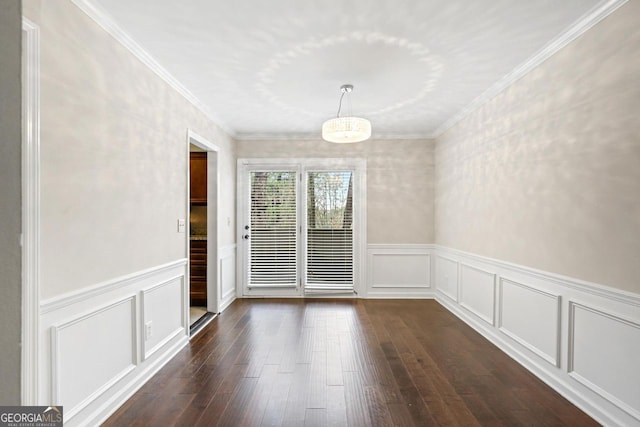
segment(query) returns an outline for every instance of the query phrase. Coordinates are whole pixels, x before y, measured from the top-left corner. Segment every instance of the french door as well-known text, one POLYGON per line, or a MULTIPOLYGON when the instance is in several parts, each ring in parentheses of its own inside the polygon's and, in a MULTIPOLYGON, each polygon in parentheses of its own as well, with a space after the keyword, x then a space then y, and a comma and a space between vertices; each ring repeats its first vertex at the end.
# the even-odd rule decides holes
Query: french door
POLYGON ((238 163, 238 214, 240 255, 239 274, 243 295, 266 296, 340 295, 355 295, 361 268, 363 219, 364 161, 335 159, 275 160, 240 159, 238 163))

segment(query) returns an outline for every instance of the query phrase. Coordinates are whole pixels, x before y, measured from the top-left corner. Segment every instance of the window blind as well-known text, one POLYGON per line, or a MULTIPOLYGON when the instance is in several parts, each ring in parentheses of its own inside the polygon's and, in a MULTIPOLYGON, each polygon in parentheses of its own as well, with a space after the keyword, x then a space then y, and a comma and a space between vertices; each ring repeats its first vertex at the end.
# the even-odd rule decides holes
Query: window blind
POLYGON ((296 171, 269 171, 267 172, 251 172, 250 176, 251 186, 251 199, 250 228, 248 232, 250 238, 249 287, 285 287, 296 286, 297 280, 297 248, 296 177, 296 171))
POLYGON ((305 292, 353 292, 353 178, 351 170, 339 172, 307 172, 307 239, 305 292))

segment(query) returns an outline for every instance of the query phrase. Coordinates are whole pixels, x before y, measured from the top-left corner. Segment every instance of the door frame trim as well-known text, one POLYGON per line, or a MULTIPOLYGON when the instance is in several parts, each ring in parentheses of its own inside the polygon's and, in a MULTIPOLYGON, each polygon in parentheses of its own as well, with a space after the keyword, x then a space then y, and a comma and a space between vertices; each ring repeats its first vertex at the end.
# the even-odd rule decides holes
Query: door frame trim
MULTIPOLYGON (((191 129, 187 129, 186 160, 186 190, 187 194, 186 205, 186 234, 185 238, 188 263, 187 264, 186 279, 188 286, 186 286, 186 301, 189 301, 190 283, 190 258, 189 254, 190 232, 189 218, 190 198, 190 174, 189 161, 190 145, 193 145, 207 152, 207 171, 215 168, 215 174, 207 173, 207 201, 215 201, 215 209, 207 209, 207 230, 215 230, 215 239, 207 239, 207 311, 214 313, 219 313, 221 300, 220 275, 220 222, 219 218, 220 208, 220 193, 219 189, 220 181, 220 169, 219 164, 220 148, 195 132, 191 129)), ((184 307, 188 318, 190 304, 186 303, 184 307)))
MULTIPOLYGON (((354 221, 354 287, 355 295, 342 296, 343 298, 366 297, 366 287, 367 209, 367 187, 366 183, 367 173, 367 162, 365 158, 238 158, 237 163, 237 206, 236 210, 237 220, 237 239, 239 243, 237 269, 237 297, 250 297, 254 295, 245 295, 244 291, 246 278, 244 272, 246 257, 242 245, 242 240, 244 217, 247 202, 243 199, 246 189, 245 174, 247 166, 263 166, 270 169, 281 167, 285 168, 295 166, 302 173, 312 170, 329 170, 352 169, 354 173, 354 205, 360 207, 353 218, 358 221, 354 221)), ((273 296, 305 297, 302 287, 298 286, 297 295, 277 295, 277 291, 273 296)), ((320 294, 314 294, 309 297, 324 297, 320 294)), ((304 180, 299 180, 298 185, 302 185, 304 180)), ((336 298, 336 295, 327 295, 327 297, 336 298)), ((305 221, 301 221, 299 225, 303 225, 305 221)))
POLYGON ((39 331, 40 315, 39 311, 40 299, 39 291, 40 283, 40 176, 41 169, 40 154, 40 35, 39 26, 22 16, 23 55, 22 88, 23 117, 22 122, 22 263, 22 332, 21 367, 21 405, 36 405, 38 401, 39 361, 39 331))

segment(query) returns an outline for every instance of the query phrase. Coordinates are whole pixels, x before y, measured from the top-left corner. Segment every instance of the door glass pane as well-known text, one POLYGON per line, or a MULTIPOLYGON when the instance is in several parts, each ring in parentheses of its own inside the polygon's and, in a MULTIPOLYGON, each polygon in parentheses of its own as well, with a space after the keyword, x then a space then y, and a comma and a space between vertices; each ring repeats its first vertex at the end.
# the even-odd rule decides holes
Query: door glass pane
POLYGON ((249 237, 250 255, 248 276, 250 287, 282 287, 295 286, 297 281, 297 261, 296 230, 297 226, 296 203, 296 171, 291 171, 250 172, 251 195, 250 200, 251 205, 249 237))
POLYGON ((305 286, 305 290, 353 290, 353 175, 351 171, 341 171, 337 172, 307 172, 307 244, 306 265, 307 269, 305 286))

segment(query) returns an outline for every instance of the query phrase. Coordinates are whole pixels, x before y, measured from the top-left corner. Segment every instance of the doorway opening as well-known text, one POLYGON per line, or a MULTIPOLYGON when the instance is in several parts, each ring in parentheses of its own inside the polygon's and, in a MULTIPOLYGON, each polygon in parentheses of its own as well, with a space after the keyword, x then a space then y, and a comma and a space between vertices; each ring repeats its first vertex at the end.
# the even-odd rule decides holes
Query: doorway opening
POLYGON ((188 175, 188 201, 189 215, 187 241, 189 290, 185 300, 189 302, 188 311, 190 330, 190 336, 193 336, 219 312, 218 239, 218 148, 203 138, 189 130, 188 135, 188 154, 189 158, 188 175))

